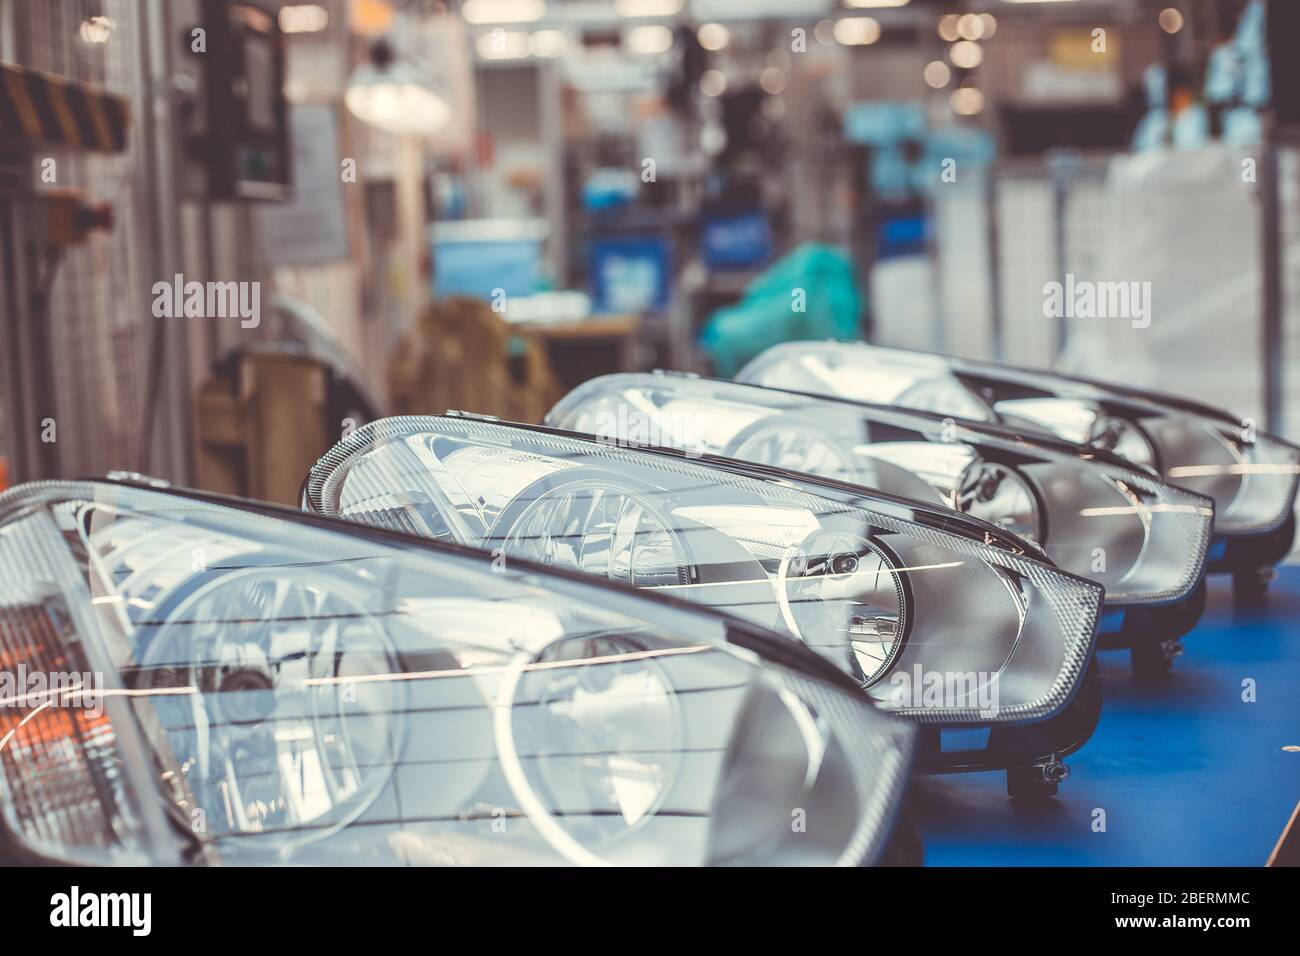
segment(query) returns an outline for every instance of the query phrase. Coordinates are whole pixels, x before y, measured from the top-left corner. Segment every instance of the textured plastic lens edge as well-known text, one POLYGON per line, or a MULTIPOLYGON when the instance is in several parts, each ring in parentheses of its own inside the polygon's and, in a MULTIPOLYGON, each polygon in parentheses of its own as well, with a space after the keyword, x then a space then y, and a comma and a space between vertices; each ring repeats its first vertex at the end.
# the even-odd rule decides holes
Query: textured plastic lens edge
POLYGON ((848 753, 855 773, 854 785, 859 793, 867 795, 860 810, 859 824, 840 859, 840 865, 861 865, 877 861, 883 852, 894 825, 900 802, 897 798, 906 787, 913 754, 915 735, 904 721, 887 717, 862 701, 832 691, 797 674, 787 674, 784 678, 800 697, 811 702, 828 724, 831 732, 848 753), (869 735, 859 730, 864 709, 880 724, 869 735))
POLYGON ((1055 715, 1070 702, 1081 681, 1093 652, 1104 592, 1100 585, 1012 557, 1003 565, 1023 574, 1042 595, 1054 614, 1064 645, 1063 662, 1051 687, 1033 701, 999 708, 994 713, 975 708, 936 710, 923 707, 901 709, 895 712, 923 724, 963 725, 981 725, 990 723, 1043 720, 1055 715))

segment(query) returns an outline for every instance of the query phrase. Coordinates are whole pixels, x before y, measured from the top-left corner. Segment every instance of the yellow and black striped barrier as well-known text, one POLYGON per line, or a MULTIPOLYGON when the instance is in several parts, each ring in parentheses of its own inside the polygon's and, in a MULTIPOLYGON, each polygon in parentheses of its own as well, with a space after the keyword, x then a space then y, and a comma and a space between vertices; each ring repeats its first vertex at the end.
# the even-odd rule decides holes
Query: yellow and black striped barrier
POLYGON ((126 149, 129 112, 127 100, 86 85, 73 82, 57 76, 27 69, 16 65, 0 63, 0 142, 18 140, 63 146, 76 149, 116 152, 126 149))

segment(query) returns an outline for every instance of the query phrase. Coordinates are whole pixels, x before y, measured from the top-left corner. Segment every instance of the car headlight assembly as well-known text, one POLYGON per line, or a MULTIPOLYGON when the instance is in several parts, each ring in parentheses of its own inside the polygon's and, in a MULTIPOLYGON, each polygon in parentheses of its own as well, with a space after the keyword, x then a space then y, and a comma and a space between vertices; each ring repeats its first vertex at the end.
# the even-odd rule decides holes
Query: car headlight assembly
POLYGON ((646 438, 688 451, 728 456, 931 501, 991 523, 1042 547, 1056 565, 1105 586, 1107 608, 1169 605, 1189 598, 1201 579, 1215 515, 1209 499, 1160 482, 1123 461, 1035 433, 942 418, 934 414, 833 400, 779 390, 673 374, 617 374, 594 379, 573 390, 546 416, 549 425, 594 435, 601 441, 632 445, 646 438))
POLYGON ((488 555, 266 506, 109 483, 39 483, 0 494, 0 650, 23 686, 8 686, 0 720, 0 848, 10 860, 80 863, 379 864, 860 864, 878 861, 890 838, 911 762, 913 727, 874 708, 843 675, 786 638, 697 608, 517 560, 502 569, 488 555), (792 807, 806 811, 806 828, 790 827, 792 807))
POLYGON ((460 416, 408 416, 372 422, 336 445, 315 465, 304 486, 304 503, 310 510, 484 548, 507 565, 514 554, 693 601, 799 639, 857 681, 877 704, 921 722, 945 727, 1019 723, 1047 719, 1067 708, 1083 679, 1090 659, 1103 588, 1060 570, 1023 542, 991 525, 917 501, 811 479, 726 459, 691 460, 679 450, 641 451, 545 427, 512 425, 460 416), (943 684, 927 696, 921 685, 943 684))
POLYGON ((777 345, 756 357, 736 377, 740 382, 870 402, 885 402, 959 417, 1041 429, 1070 441, 1119 455, 1168 482, 1215 499, 1215 533, 1219 538, 1284 535, 1275 548, 1237 548, 1259 559, 1276 560, 1287 552, 1294 532, 1294 508, 1300 476, 1300 448, 1256 430, 1230 414, 1183 399, 1048 372, 858 343, 795 342, 777 345))

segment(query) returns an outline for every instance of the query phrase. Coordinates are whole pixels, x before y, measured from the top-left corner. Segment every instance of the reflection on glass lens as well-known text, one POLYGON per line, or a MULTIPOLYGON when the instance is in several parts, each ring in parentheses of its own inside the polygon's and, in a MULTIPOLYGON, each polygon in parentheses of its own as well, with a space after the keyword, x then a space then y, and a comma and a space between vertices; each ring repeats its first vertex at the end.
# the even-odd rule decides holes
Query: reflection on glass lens
POLYGON ((333 588, 327 578, 299 576, 292 571, 251 569, 224 574, 202 585, 170 607, 143 651, 135 682, 138 689, 178 691, 144 698, 178 763, 196 810, 202 813, 204 830, 218 837, 260 836, 244 850, 277 853, 328 835, 360 814, 392 776, 398 730, 390 715, 400 711, 394 685, 384 681, 352 682, 355 677, 395 670, 385 631, 356 598, 333 588))
POLYGON ((577 638, 552 644, 526 668, 515 689, 512 710, 512 739, 527 787, 556 824, 587 851, 604 858, 614 843, 654 817, 677 776, 682 747, 682 723, 676 693, 665 668, 646 649, 623 637, 577 638))
POLYGON ((956 380, 944 377, 937 376, 927 378, 923 377, 902 391, 892 403, 903 407, 978 420, 986 420, 992 417, 989 409, 956 380))
POLYGON ((724 452, 727 456, 782 468, 787 470, 847 481, 853 481, 854 471, 847 459, 834 444, 816 434, 816 429, 807 425, 786 423, 764 426, 739 439, 734 448, 724 452))
POLYGON ((1037 542, 1042 538, 1037 504, 1034 495, 1026 483, 1009 468, 999 464, 975 461, 963 472, 957 492, 957 510, 997 525, 1014 534, 1037 542))
POLYGON ((1139 426, 1125 419, 1113 416, 1099 416, 1091 427, 1086 444, 1111 452, 1136 464, 1149 467, 1155 467, 1155 454, 1151 443, 1142 432, 1139 426))
POLYGON ((639 496, 620 491, 603 482, 581 481, 546 492, 527 504, 518 518, 508 523, 505 533, 506 553, 555 567, 584 572, 643 587, 683 584, 690 577, 681 547, 666 517, 639 496))
POLYGON ((865 687, 881 677, 901 650, 905 628, 906 604, 902 583, 893 563, 880 548, 863 538, 848 533, 819 531, 782 557, 777 586, 782 613, 790 630, 816 651, 849 668, 865 687))

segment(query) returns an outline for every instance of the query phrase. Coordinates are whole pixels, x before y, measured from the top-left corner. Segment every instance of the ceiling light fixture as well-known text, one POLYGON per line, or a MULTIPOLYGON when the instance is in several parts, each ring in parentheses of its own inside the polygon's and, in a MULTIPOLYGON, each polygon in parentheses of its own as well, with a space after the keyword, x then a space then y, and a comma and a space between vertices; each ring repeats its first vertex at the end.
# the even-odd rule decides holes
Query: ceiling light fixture
POLYGON ((544 18, 547 9, 545 0, 465 0, 460 14, 468 24, 514 23, 532 22, 544 18))
POLYGON ((391 133, 401 135, 428 136, 438 131, 450 121, 453 112, 446 100, 431 88, 419 71, 410 63, 399 60, 390 44, 380 39, 373 45, 369 60, 359 65, 350 78, 344 99, 348 108, 358 119, 391 133))

